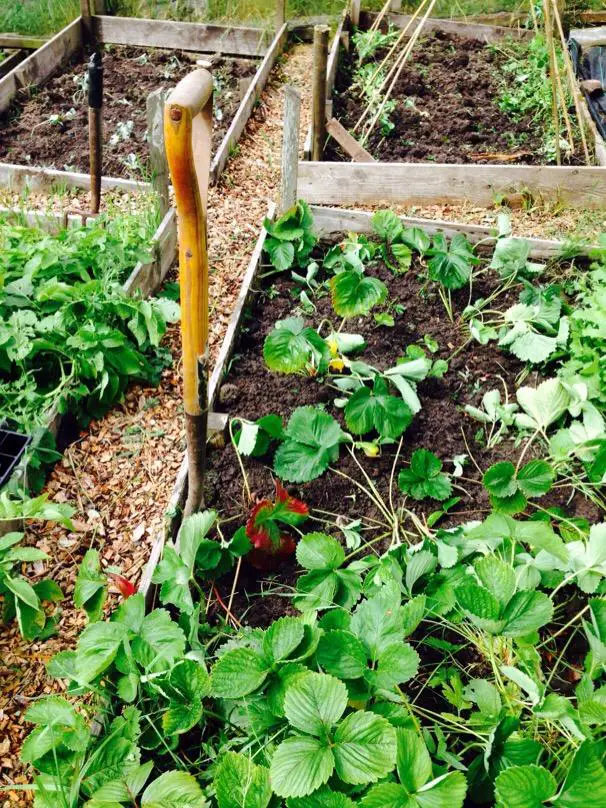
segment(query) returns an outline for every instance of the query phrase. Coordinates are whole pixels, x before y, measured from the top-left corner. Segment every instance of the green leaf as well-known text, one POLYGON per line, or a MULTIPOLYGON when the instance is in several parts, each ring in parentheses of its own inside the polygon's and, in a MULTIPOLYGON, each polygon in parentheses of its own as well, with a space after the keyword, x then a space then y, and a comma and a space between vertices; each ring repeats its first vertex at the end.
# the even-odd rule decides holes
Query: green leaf
POLYGON ((90 621, 94 622, 100 619, 103 613, 103 607, 106 599, 107 591, 106 587, 107 581, 107 576, 101 573, 99 554, 95 549, 89 549, 82 560, 75 583, 73 599, 75 607, 85 610, 90 621))
POLYGON ((480 712, 492 718, 497 718, 500 713, 502 705, 499 692, 495 686, 488 680, 475 678, 469 681, 464 692, 464 698, 469 701, 477 705, 480 712))
POLYGON ((488 590, 473 583, 469 583, 455 588, 455 597, 458 604, 467 614, 474 618, 478 618, 479 624, 483 626, 492 633, 498 632, 502 624, 500 620, 501 608, 499 602, 488 590))
POLYGON ((333 417, 316 406, 298 407, 292 415, 286 429, 287 438, 276 452, 274 460, 274 470, 280 479, 290 482, 307 482, 320 476, 339 456, 339 444, 348 438, 333 417))
POLYGON ((3 585, 11 592, 13 593, 16 599, 35 611, 39 610, 40 604, 38 597, 34 589, 24 578, 18 577, 10 577, 7 575, 2 580, 3 585))
POLYGON ((254 764, 251 759, 246 755, 228 751, 221 759, 215 773, 214 786, 217 796, 218 808, 266 808, 271 799, 272 793, 269 778, 269 772, 266 768, 254 764))
POLYGON ((537 459, 531 461, 521 468, 516 475, 518 487, 525 496, 529 498, 541 496, 545 494, 551 489, 555 476, 554 471, 550 464, 544 460, 537 459))
POLYGON ((395 783, 385 783, 372 787, 359 803, 360 808, 415 808, 415 803, 411 798, 404 787, 395 783))
POLYGON ((320 639, 317 651, 317 658, 319 665, 332 675, 342 679, 356 679, 363 676, 367 668, 367 659, 364 647, 360 641, 350 632, 339 630, 325 632, 320 639))
POLYGON ((362 601, 354 611, 351 621, 351 630, 364 644, 373 663, 377 660, 380 654, 391 645, 402 641, 404 635, 403 626, 399 609, 394 606, 393 598, 382 592, 370 598, 362 601))
POLYGON ((516 473, 515 466, 510 461, 504 461, 493 464, 486 472, 483 477, 483 483, 489 493, 499 497, 506 497, 514 495, 518 489, 516 478, 516 473))
POLYGON ((514 570, 511 566, 494 555, 487 555, 475 562, 474 568, 482 584, 499 602, 504 607, 515 593, 516 587, 516 582, 514 570))
POLYGON ((304 634, 304 626, 300 619, 289 617, 282 617, 275 621, 271 625, 266 631, 264 636, 263 647, 264 654, 274 663, 287 659, 302 641, 304 634))
POLYGON ((292 798, 287 800, 287 808, 355 808, 354 802, 344 794, 333 791, 327 787, 323 787, 316 791, 310 797, 292 798))
POLYGON ((238 648, 225 653, 215 664, 211 673, 211 684, 213 695, 220 698, 233 699, 241 698, 257 690, 263 683, 267 677, 269 670, 267 662, 255 652, 247 648, 238 648))
POLYGON ((456 772, 451 772, 429 783, 415 795, 416 802, 419 808, 462 808, 464 802, 467 789, 467 782, 462 772, 458 771, 456 772))
POLYGON ((84 718, 75 710, 73 706, 63 698, 58 696, 44 696, 29 707, 24 716, 25 720, 36 725, 36 729, 25 739, 21 752, 21 758, 24 762, 33 763, 43 757, 50 751, 63 745, 72 751, 84 751, 88 745, 90 734, 84 718))
POLYGON ((419 789, 430 779, 432 772, 431 760, 426 746, 423 740, 415 731, 403 729, 397 729, 397 771, 401 783, 409 793, 414 793, 419 789))
POLYGON ((344 410, 347 427, 354 433, 362 435, 366 434, 372 430, 376 430, 381 438, 394 439, 400 436, 412 421, 412 413, 408 407, 401 398, 389 394, 386 382, 380 377, 375 377, 373 390, 365 386, 360 387, 350 398, 344 410))
POLYGON ((186 642, 184 633, 177 623, 172 620, 168 611, 159 607, 144 617, 139 635, 132 640, 133 655, 144 665, 148 665, 152 662, 164 661, 170 665, 183 656, 186 642))
POLYGON ((390 690, 397 685, 407 682, 417 674, 420 662, 419 655, 408 643, 390 645, 379 655, 376 679, 376 686, 380 688, 390 690))
POLYGON ((553 614, 553 604, 549 596, 544 593, 528 591, 523 591, 515 594, 505 609, 502 616, 505 623, 502 632, 505 636, 516 637, 523 636, 537 630, 551 621, 553 614))
POLYGON ((446 238, 439 234, 434 237, 433 246, 428 252, 431 257, 428 263, 429 275, 430 279, 449 289, 458 289, 465 285, 471 276, 473 264, 477 264, 478 260, 474 255, 472 246, 462 234, 456 234, 448 245, 446 238))
POLYGON ((387 298, 388 290, 384 283, 377 278, 367 276, 353 270, 347 270, 334 276, 330 281, 333 308, 336 314, 345 318, 368 315, 374 306, 382 302, 387 298))
POLYGON ((322 740, 309 736, 289 737, 281 743, 276 750, 271 761, 270 774, 271 784, 274 791, 279 797, 300 797, 307 796, 326 783, 334 770, 334 757, 329 747, 322 740))
POLYGON ((371 223, 373 231, 381 240, 388 242, 392 242, 399 238, 403 230, 403 226, 401 221, 397 215, 391 210, 386 209, 376 211, 371 218, 371 223))
POLYGON ((127 636, 127 630, 125 626, 118 623, 97 622, 88 625, 83 631, 78 640, 76 667, 79 681, 83 683, 91 682, 111 665, 115 658, 120 646, 127 636))
POLYGON ((276 372, 285 373, 294 373, 304 370, 308 365, 317 368, 322 372, 327 366, 330 359, 330 352, 326 343, 313 328, 306 327, 303 319, 299 317, 290 317, 276 323, 274 328, 265 339, 263 351, 264 358, 269 369, 276 372))
POLYGON ((297 677, 287 690, 284 702, 284 710, 287 718, 291 725, 300 731, 314 735, 321 736, 329 730, 339 719, 347 707, 347 689, 344 684, 334 677, 326 674, 312 672, 297 677))
POLYGON ((141 799, 141 808, 207 808, 208 804, 199 785, 193 776, 183 771, 170 771, 163 774, 146 787, 141 799))
POLYGON ((581 744, 574 757, 567 776, 559 796, 553 803, 558 808, 585 808, 589 805, 597 806, 606 802, 606 770, 603 764, 603 753, 602 748, 588 740, 581 744))
POLYGON ((436 455, 426 449, 418 449, 412 455, 409 469, 401 470, 399 476, 399 485, 401 490, 417 500, 421 500, 427 497, 442 501, 448 498, 452 492, 452 484, 448 474, 441 472, 442 463, 436 455))
POLYGON ((266 243, 266 247, 273 265, 277 269, 281 271, 288 269, 293 265, 295 256, 295 249, 292 243, 285 241, 275 241, 267 239, 266 243))
POLYGON ((557 785, 554 776, 546 769, 536 765, 525 765, 523 766, 512 766, 499 773, 495 783, 495 791, 497 806, 501 808, 539 808, 556 793, 557 785))
POLYGON ((317 570, 324 569, 335 570, 345 562, 345 553, 341 545, 333 538, 323 533, 316 532, 304 535, 297 544, 296 557, 299 564, 309 570, 317 570))
POLYGON ((339 583, 338 579, 334 571, 329 569, 322 569, 318 570, 312 570, 306 574, 299 577, 296 588, 299 594, 293 599, 293 605, 302 611, 324 609, 337 605, 335 599, 339 583))
POLYGON ((369 712, 358 711, 350 714, 341 722, 334 733, 333 750, 336 770, 339 776, 344 782, 356 785, 375 782, 388 774, 395 766, 397 750, 396 734, 394 729, 386 719, 369 712))

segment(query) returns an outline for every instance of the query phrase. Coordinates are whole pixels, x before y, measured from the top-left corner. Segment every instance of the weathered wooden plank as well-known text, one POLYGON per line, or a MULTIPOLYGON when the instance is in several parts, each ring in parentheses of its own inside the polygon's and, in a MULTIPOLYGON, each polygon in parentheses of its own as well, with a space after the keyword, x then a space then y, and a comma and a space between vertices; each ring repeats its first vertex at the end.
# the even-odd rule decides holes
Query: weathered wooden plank
POLYGON ((327 64, 326 93, 327 100, 332 99, 332 94, 335 84, 339 59, 339 53, 344 30, 347 18, 345 10, 338 25, 331 46, 327 64))
POLYGON ((256 73, 234 118, 212 162, 210 173, 211 183, 215 184, 223 172, 229 158, 230 152, 238 142, 244 131, 253 109, 267 82, 272 69, 278 57, 282 52, 286 44, 288 35, 286 23, 277 33, 256 73))
MULTIPOLYGON (((60 183, 68 187, 90 189, 90 175, 82 173, 61 171, 61 170, 32 166, 25 166, 7 163, 0 163, 0 187, 8 187, 15 190, 29 189, 38 190, 60 183)), ((126 191, 148 191, 152 186, 148 183, 120 178, 102 177, 102 189, 118 189, 126 191)))
MULTIPOLYGON (((16 223, 24 222, 31 226, 38 227, 50 233, 55 233, 67 227, 81 226, 83 217, 77 214, 67 214, 62 212, 27 210, 21 210, 0 206, 0 216, 16 223)), ((93 219, 97 216, 93 214, 86 216, 87 219, 93 219)))
POLYGON ((569 38, 577 41, 584 49, 587 48, 599 45, 606 45, 606 26, 582 29, 570 29, 569 38))
POLYGON ((35 37, 13 33, 0 33, 0 48, 11 49, 15 49, 36 50, 42 47, 48 41, 48 37, 35 37))
POLYGON ((161 223, 153 236, 151 246, 154 256, 148 261, 138 263, 123 286, 125 292, 132 294, 138 292, 145 298, 160 286, 175 260, 177 248, 177 222, 176 211, 171 208, 165 215, 161 223))
MULTIPOLYGON (((319 237, 333 237, 348 232, 367 234, 372 233, 372 213, 363 211, 311 206, 311 210, 314 220, 314 230, 319 237)), ((487 226, 415 217, 399 217, 405 227, 420 227, 430 235, 442 234, 449 238, 457 234, 463 234, 473 243, 484 242, 488 245, 494 244, 496 240, 495 229, 487 226)), ((530 256, 536 259, 548 259, 561 255, 565 245, 562 241, 531 238, 524 238, 530 246, 530 256)), ((595 247, 588 247, 586 252, 590 252, 595 247)))
POLYGON ((333 117, 327 124, 326 128, 328 132, 351 158, 353 162, 376 162, 370 153, 368 153, 358 141, 333 117))
POLYGON ((0 112, 6 111, 19 89, 33 85, 38 85, 47 78, 81 46, 81 28, 79 17, 47 42, 39 49, 18 65, 0 81, 0 112))
POLYGON ((264 29, 245 27, 210 25, 197 23, 105 16, 97 16, 92 19, 95 35, 104 43, 144 47, 155 47, 198 52, 219 52, 225 55, 236 56, 259 56, 265 54, 268 35, 264 29))
MULTIPOLYGON (((534 33, 524 29, 464 22, 434 18, 428 18, 423 27, 423 32, 441 31, 479 40, 485 42, 497 42, 506 37, 510 37, 518 39, 531 39, 534 33)), ((394 27, 402 29, 408 25, 411 19, 411 15, 388 13, 385 19, 394 27)), ((370 26, 376 17, 376 13, 368 13, 364 12, 361 16, 361 24, 363 28, 370 26)), ((412 35, 418 23, 414 23, 408 34, 412 35)))
POLYGON ((466 200, 481 205, 491 205, 497 194, 525 191, 535 196, 564 202, 572 207, 606 207, 606 170, 601 167, 573 167, 510 165, 485 165, 418 163, 349 163, 299 162, 298 191, 300 197, 313 204, 342 205, 394 203, 429 204, 466 200))
POLYGON ((280 214, 294 206, 297 200, 297 180, 299 156, 299 139, 301 96, 299 91, 295 88, 287 85, 284 90, 283 136, 281 168, 281 181, 279 203, 280 214))
POLYGON ((593 24, 606 23, 606 11, 582 11, 579 16, 582 21, 588 24, 593 24))

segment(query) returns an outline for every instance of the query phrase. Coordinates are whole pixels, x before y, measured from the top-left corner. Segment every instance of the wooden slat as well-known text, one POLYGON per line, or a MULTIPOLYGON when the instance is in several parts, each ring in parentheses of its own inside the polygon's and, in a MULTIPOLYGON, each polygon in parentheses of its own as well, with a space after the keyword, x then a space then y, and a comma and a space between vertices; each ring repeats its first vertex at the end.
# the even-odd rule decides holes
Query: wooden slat
POLYGON ((46 44, 49 38, 43 37, 34 37, 11 33, 0 33, 0 48, 11 49, 15 49, 36 50, 46 44))
POLYGON ((7 75, 10 72, 27 57, 27 52, 23 48, 12 53, 0 62, 0 79, 7 75))
POLYGON ((585 11, 580 13, 580 19, 584 22, 589 24, 604 23, 606 24, 606 11, 585 11))
MULTIPOLYGON (((434 18, 428 18, 423 27, 423 32, 441 31, 486 42, 497 42, 506 37, 510 37, 518 39, 531 39, 534 33, 524 29, 464 22, 434 18)), ((395 27, 401 29, 405 28, 411 20, 411 15, 397 14, 390 13, 386 15, 386 20, 395 27)), ((363 27, 369 26, 377 16, 375 13, 363 13, 362 18, 363 27)), ((414 24, 408 34, 412 34, 416 28, 414 24)))
MULTIPOLYGON (((250 299, 254 282, 260 269, 266 231, 262 228, 240 288, 240 292, 232 313, 209 383, 209 410, 213 411, 216 405, 219 390, 235 347, 246 308, 250 299)), ((147 564, 142 575, 139 589, 144 595, 148 605, 154 601, 155 593, 152 584, 152 577, 157 564, 161 557, 166 540, 175 538, 180 524, 180 510, 185 502, 187 493, 187 477, 188 467, 186 455, 181 464, 169 503, 168 511, 176 514, 170 521, 166 530, 155 541, 147 564)), ((272 203, 267 214, 270 219, 275 216, 276 206, 272 203)))
POLYGON ((326 97, 329 101, 332 97, 332 93, 335 85, 339 59, 339 53, 344 29, 347 19, 347 9, 343 14, 336 30, 329 54, 327 65, 326 97))
POLYGON ((196 23, 104 16, 97 16, 92 19, 95 34, 101 42, 122 45, 145 47, 155 47, 197 52, 219 52, 225 55, 236 56, 260 56, 266 52, 267 32, 263 29, 244 27, 209 25, 196 23))
POLYGON ((525 191, 535 196, 564 202, 572 207, 606 207, 606 169, 599 167, 569 167, 510 165, 484 165, 417 163, 351 163, 299 162, 298 196, 313 204, 342 205, 393 203, 430 204, 459 201, 468 201, 487 206, 493 203, 496 194, 525 191))
POLYGON ((376 162, 370 153, 368 153, 358 141, 333 117, 327 124, 326 128, 329 134, 338 142, 341 147, 351 158, 353 162, 376 162))
POLYGON ((231 151, 238 142, 244 131, 253 109, 267 82, 272 69, 278 57, 282 52, 286 44, 288 35, 286 23, 277 33, 256 73, 220 146, 215 155, 211 165, 210 175, 212 184, 216 183, 221 175, 227 163, 231 151))
POLYGON ((581 29, 571 29, 569 35, 570 39, 576 40, 584 49, 590 47, 601 45, 606 45, 606 26, 601 27, 581 29))
MULTIPOLYGON (((0 187, 6 187, 16 190, 26 189, 39 190, 61 182, 67 187, 89 189, 90 185, 90 175, 82 173, 64 171, 42 167, 28 166, 6 163, 0 163, 0 187)), ((102 188, 107 190, 114 188, 126 191, 148 191, 152 186, 148 183, 120 178, 102 177, 102 188)))
MULTIPOLYGON (((372 212, 312 206, 311 210, 314 220, 314 232, 320 237, 331 237, 340 235, 346 232, 369 234, 373 232, 371 222, 372 212)), ((442 234, 449 238, 457 234, 463 234, 473 243, 484 242, 488 245, 496 243, 495 229, 487 226, 414 217, 399 217, 405 227, 420 227, 430 235, 442 234)), ((565 245, 562 241, 531 238, 523 238, 530 246, 530 257, 537 259, 548 259, 561 255, 565 245)), ((585 252, 590 252, 596 247, 588 247, 585 252)))
MULTIPOLYGON (((82 216, 75 214, 65 214, 61 212, 26 210, 21 210, 0 206, 0 216, 16 223, 25 221, 28 225, 40 228, 50 233, 55 233, 66 227, 79 227, 82 223, 82 216)), ((86 217, 92 219, 96 218, 96 215, 92 214, 86 217)))
POLYGON ((0 81, 0 113, 7 109, 20 88, 40 84, 47 78, 81 46, 81 32, 80 19, 78 18, 61 31, 38 50, 18 65, 0 81))

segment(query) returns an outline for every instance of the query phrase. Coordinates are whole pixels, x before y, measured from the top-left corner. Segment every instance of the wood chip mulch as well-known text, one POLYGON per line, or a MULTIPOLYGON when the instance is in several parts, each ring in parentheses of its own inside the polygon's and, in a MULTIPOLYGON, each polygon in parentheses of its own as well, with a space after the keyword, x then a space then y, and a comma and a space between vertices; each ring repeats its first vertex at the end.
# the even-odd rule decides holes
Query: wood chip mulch
MULTIPOLYGON (((159 388, 131 386, 123 402, 102 419, 92 423, 67 450, 49 478, 46 489, 51 499, 74 504, 77 508, 76 531, 54 526, 28 528, 29 541, 49 553, 50 561, 26 571, 30 580, 51 575, 62 587, 66 596, 57 636, 43 643, 24 643, 13 625, 0 629, 0 788, 30 782, 31 774, 19 761, 19 749, 30 728, 25 725, 23 714, 34 698, 60 690, 60 683, 46 678, 45 665, 56 652, 72 647, 85 621, 70 603, 78 564, 89 546, 100 550, 103 566, 119 566, 127 578, 137 583, 153 542, 163 530, 166 508, 185 449, 182 413, 178 327, 171 327, 165 340, 175 356, 173 366, 164 372, 159 388)), ((301 139, 308 127, 311 57, 310 46, 296 45, 275 70, 235 155, 218 186, 209 192, 209 247, 211 271, 211 350, 215 357, 269 202, 276 199, 279 184, 282 131, 283 83, 296 85, 302 93, 301 139)), ((30 791, 0 790, 0 808, 30 805, 34 798, 30 791)))

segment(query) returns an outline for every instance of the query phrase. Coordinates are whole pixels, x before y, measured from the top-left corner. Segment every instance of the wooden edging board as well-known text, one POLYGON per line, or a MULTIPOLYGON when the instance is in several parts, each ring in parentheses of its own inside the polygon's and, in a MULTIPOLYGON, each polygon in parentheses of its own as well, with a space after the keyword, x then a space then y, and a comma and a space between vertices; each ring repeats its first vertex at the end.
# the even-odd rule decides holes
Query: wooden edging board
POLYGON ((498 195, 524 192, 538 198, 561 201, 574 208, 606 208, 606 169, 599 167, 528 166, 524 165, 485 165, 420 163, 353 163, 309 162, 299 162, 298 179, 298 196, 313 204, 344 205, 393 203, 412 204, 438 204, 444 202, 470 201, 481 206, 490 206, 498 195))
POLYGON ((212 161, 210 172, 210 184, 216 184, 226 165, 232 150, 239 141, 245 129, 252 112, 266 85, 276 61, 285 48, 288 37, 288 28, 285 23, 276 34, 247 91, 212 161))
MULTIPOLYGON (((265 87, 272 68, 287 42, 287 25, 282 26, 267 49, 265 45, 268 33, 265 29, 218 26, 157 20, 95 16, 92 22, 100 43, 189 50, 195 52, 220 52, 227 56, 264 57, 249 88, 238 109, 235 116, 214 157, 211 169, 211 182, 216 183, 223 172, 231 151, 242 135, 257 100, 265 87)), ((82 46, 82 18, 78 18, 0 80, 0 112, 6 110, 20 88, 41 84, 68 58, 82 46)), ((88 189, 90 184, 89 174, 0 162, 0 186, 18 190, 25 188, 38 190, 59 182, 67 187, 88 189)), ((116 177, 102 177, 102 188, 133 192, 150 189, 148 183, 116 177)))
MULTIPOLYGON (((216 404, 221 384, 229 365, 243 320, 243 316, 251 298, 254 283, 261 267, 266 231, 262 228, 245 274, 209 384, 209 411, 213 410, 216 404)), ((181 512, 187 495, 187 456, 185 456, 180 467, 167 508, 169 520, 164 531, 153 543, 148 561, 144 569, 138 589, 144 594, 147 607, 151 608, 155 598, 155 588, 152 584, 153 573, 161 558, 166 541, 176 537, 181 523, 181 512)), ((321 237, 340 235, 349 231, 366 234, 372 232, 371 220, 372 213, 361 211, 321 207, 311 205, 315 234, 321 237)), ((403 225, 421 227, 432 235, 438 233, 451 237, 457 233, 464 233, 472 243, 484 242, 489 243, 496 241, 493 229, 488 227, 418 218, 400 217, 403 225)), ((561 254, 564 246, 562 242, 530 238, 525 238, 530 245, 530 256, 536 259, 550 259, 561 254)), ((271 205, 267 215, 271 220, 275 214, 275 205, 271 205)))
MULTIPOLYGON (((208 388, 209 404, 209 411, 213 411, 216 405, 222 380, 229 366, 246 309, 252 295, 254 283, 260 270, 267 231, 262 227, 240 287, 240 291, 232 312, 210 379, 208 388)), ((151 580, 156 566, 161 557, 166 540, 176 538, 180 524, 182 508, 187 494, 187 455, 184 455, 167 508, 170 518, 165 530, 153 543, 148 561, 144 569, 139 586, 139 591, 143 593, 149 608, 154 596, 154 588, 151 580)), ((269 207, 267 215, 271 220, 275 217, 276 206, 272 203, 269 207)))
MULTIPOLYGON (((530 39, 534 33, 525 29, 508 27, 500 25, 492 25, 469 22, 462 22, 457 20, 434 18, 429 17, 423 27, 424 32, 441 31, 479 40, 486 43, 497 42, 508 36, 517 39, 530 39)), ((412 19, 411 15, 388 13, 385 17, 386 21, 396 28, 403 29, 409 24, 412 19)), ((373 23, 377 16, 376 12, 361 12, 361 24, 363 28, 368 27, 373 23)), ((412 36, 418 24, 412 26, 409 32, 412 36)))
MULTIPOLYGON (((139 261, 123 285, 123 289, 129 296, 137 293, 146 298, 159 288, 175 258, 177 245, 176 211, 170 208, 155 232, 151 242, 153 254, 150 261, 139 261)), ((0 215, 16 219, 23 219, 31 225, 40 227, 52 233, 58 231, 66 224, 70 227, 81 226, 82 216, 70 214, 66 217, 60 212, 22 211, 0 208, 0 215)), ((54 407, 48 414, 47 427, 55 437, 58 432, 63 417, 54 407)), ((0 522, 0 536, 12 531, 21 529, 17 522, 0 522)), ((22 472, 18 467, 12 475, 22 476, 22 472)))

